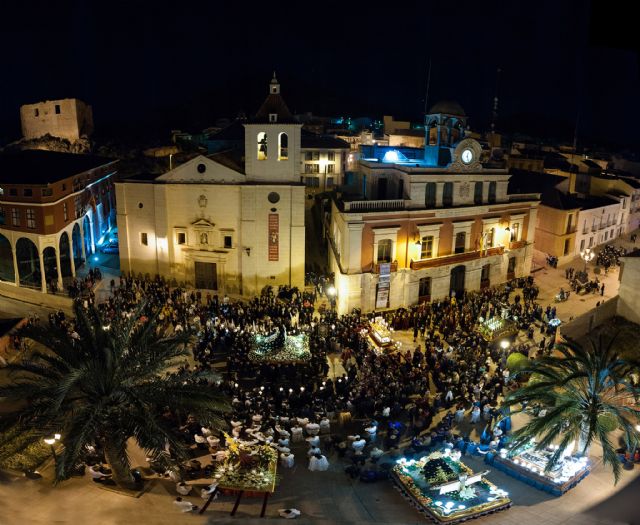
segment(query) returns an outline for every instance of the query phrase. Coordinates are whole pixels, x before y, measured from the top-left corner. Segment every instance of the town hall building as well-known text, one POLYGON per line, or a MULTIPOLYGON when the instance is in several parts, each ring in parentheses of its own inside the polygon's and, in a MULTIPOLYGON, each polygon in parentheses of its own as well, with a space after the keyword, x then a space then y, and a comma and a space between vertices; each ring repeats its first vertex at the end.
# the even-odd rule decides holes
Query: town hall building
POLYGON ((280 94, 280 85, 274 75, 269 86, 269 94, 255 116, 244 123, 244 145, 207 156, 200 155, 160 176, 141 175, 116 184, 117 218, 120 234, 121 272, 153 276, 160 275, 175 283, 224 294, 251 296, 258 294, 267 285, 304 286, 305 251, 305 225, 304 220, 305 188, 300 179, 301 124, 294 119, 280 94))

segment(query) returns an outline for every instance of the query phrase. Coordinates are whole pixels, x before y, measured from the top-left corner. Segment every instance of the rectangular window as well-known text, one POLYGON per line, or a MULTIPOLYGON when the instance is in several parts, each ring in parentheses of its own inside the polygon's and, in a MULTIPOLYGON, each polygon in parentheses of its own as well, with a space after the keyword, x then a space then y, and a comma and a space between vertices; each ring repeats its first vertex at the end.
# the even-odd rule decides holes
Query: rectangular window
POLYGON ((335 161, 335 152, 328 152, 328 161, 335 161))
POLYGON ((425 186, 425 206, 428 208, 434 208, 436 205, 436 187, 437 189, 436 183, 427 183, 425 186))
POLYGON ((519 240, 520 234, 520 223, 515 223, 511 225, 511 233, 510 238, 511 242, 516 242, 519 240))
POLYGON ((312 173, 319 173, 320 171, 319 167, 320 168, 319 164, 312 164, 312 173))
POLYGON ((330 177, 330 176, 326 178, 326 186, 329 187, 333 187, 334 185, 334 177, 330 177))
POLYGON ((39 116, 39 110, 40 109, 36 108, 34 110, 34 116, 37 117, 39 116))
POLYGON ((36 224, 35 223, 35 213, 33 209, 27 209, 26 212, 26 219, 27 227, 31 229, 35 229, 36 224))
POLYGON ((419 300, 426 301, 430 301, 431 291, 431 277, 422 277, 419 282, 419 300))
POLYGON ((497 182, 493 181, 489 183, 488 202, 490 204, 495 204, 497 199, 497 182))
POLYGON ((186 244, 186 233, 184 232, 178 232, 177 235, 177 244, 182 245, 186 244))
POLYGON ((569 252, 570 243, 570 239, 566 239, 564 244, 564 248, 563 255, 567 255, 569 252))
POLYGON ((25 188, 23 191, 23 196, 27 197, 31 197, 33 194, 33 192, 31 188, 25 188))
POLYGON ((66 191, 66 183, 62 183, 62 191, 66 191))
POLYGON ((607 231, 605 231, 604 236, 604 240, 606 241, 608 240, 608 236, 609 232, 607 231))
POLYGON ((513 274, 515 273, 516 261, 516 257, 511 257, 510 259, 509 257, 508 267, 507 271, 508 275, 513 274))
POLYGON ((65 223, 67 220, 68 222, 68 213, 67 202, 63 203, 63 215, 65 223))
POLYGON ((56 114, 60 114, 61 113, 61 109, 59 104, 56 104, 55 107, 55 112, 56 114))
POLYGON ((313 160, 313 157, 312 152, 308 151, 306 152, 305 153, 305 160, 309 161, 313 160))
POLYGON ((0 225, 4 225, 5 223, 5 212, 3 207, 0 207, 0 225))
POLYGON ((9 191, 9 195, 12 196, 17 196, 17 189, 15 188, 10 188, 9 191))
POLYGON ((225 235, 224 238, 224 248, 229 249, 233 248, 232 247, 232 236, 228 235, 225 235))
POLYGON ((320 152, 318 151, 313 151, 312 154, 312 160, 316 161, 320 160, 320 152))
POLYGON ((385 239, 378 242, 377 263, 390 263, 392 254, 392 241, 389 239, 385 239))
POLYGON ((445 182, 443 190, 443 206, 448 207, 453 205, 453 182, 445 182))
POLYGON ((485 248, 489 248, 494 246, 494 238, 495 228, 492 228, 485 232, 486 237, 486 241, 485 248))
POLYGON ((148 234, 143 232, 144 233, 140 233, 140 241, 142 245, 148 246, 148 234))
POLYGON ((15 226, 20 226, 20 212, 18 208, 12 208, 12 213, 11 211, 12 219, 12 225, 15 226))
POLYGON ((52 188, 42 188, 41 191, 41 195, 44 197, 52 196, 53 192, 52 188))
POLYGON ((333 164, 328 164, 327 167, 327 173, 334 173, 335 171, 335 165, 333 164))
POLYGON ((433 246, 434 236, 426 236, 421 238, 421 254, 420 258, 424 259, 433 258, 433 246))
POLYGON ((482 203, 483 183, 481 182, 476 182, 474 188, 474 204, 477 205, 481 205, 482 203))
POLYGON ((587 247, 591 248, 593 245, 593 237, 590 237, 589 242, 589 246, 587 247))
POLYGON ((0 189, 0 196, 4 195, 4 190, 1 186, 0 189))
POLYGON ((308 187, 319 187, 319 177, 305 177, 305 185, 308 187))

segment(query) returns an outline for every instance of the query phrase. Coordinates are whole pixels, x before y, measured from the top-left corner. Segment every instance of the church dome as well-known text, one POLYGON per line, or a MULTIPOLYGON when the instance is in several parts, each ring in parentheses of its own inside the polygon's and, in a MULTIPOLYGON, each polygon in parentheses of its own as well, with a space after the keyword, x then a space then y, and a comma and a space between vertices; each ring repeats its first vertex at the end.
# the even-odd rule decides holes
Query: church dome
POLYGON ((438 102, 430 108, 429 114, 444 114, 458 116, 467 116, 463 108, 458 102, 450 100, 444 100, 438 102))

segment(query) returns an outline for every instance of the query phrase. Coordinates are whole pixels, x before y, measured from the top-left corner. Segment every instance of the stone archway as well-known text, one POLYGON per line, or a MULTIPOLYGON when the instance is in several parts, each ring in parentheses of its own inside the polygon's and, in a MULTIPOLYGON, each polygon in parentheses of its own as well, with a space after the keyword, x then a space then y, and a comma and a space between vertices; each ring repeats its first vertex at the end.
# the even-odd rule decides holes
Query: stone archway
POLYGON ((58 248, 59 252, 60 264, 60 272, 62 277, 70 277, 73 275, 71 263, 69 237, 67 232, 63 232, 60 238, 58 248))
POLYGON ((49 288, 53 282, 57 288, 58 280, 58 270, 56 258, 56 248, 49 246, 44 249, 42 254, 44 267, 47 286, 49 288))
POLYGON ((79 223, 75 223, 73 227, 72 234, 72 240, 73 254, 75 266, 76 269, 80 268, 84 262, 82 245, 83 241, 81 233, 79 223))
POLYGON ((41 281, 40 258, 38 250, 35 244, 29 238, 21 237, 16 244, 16 254, 19 278, 20 286, 36 288, 41 289, 41 281))
POLYGON ((13 283, 15 282, 15 271, 13 259, 13 250, 10 241, 4 235, 0 234, 0 281, 5 281, 13 283))

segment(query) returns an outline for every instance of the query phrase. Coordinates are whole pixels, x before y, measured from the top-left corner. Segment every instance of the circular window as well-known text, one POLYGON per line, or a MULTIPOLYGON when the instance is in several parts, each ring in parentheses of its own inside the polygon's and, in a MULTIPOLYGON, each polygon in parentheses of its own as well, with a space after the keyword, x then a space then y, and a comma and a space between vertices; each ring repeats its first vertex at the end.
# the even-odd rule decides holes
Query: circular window
POLYGON ((280 195, 276 192, 270 192, 268 195, 268 201, 274 204, 280 201, 280 195))
POLYGON ((141 210, 143 208, 143 204, 144 203, 140 202, 139 201, 138 206, 141 210))
POLYGON ((197 169, 198 173, 204 173, 206 170, 206 165, 202 163, 201 163, 197 165, 197 169))

